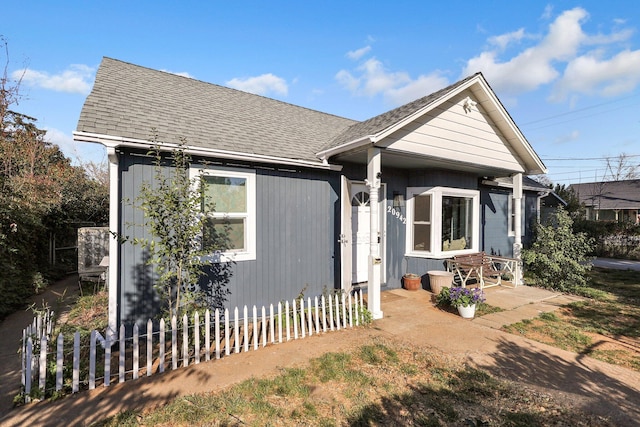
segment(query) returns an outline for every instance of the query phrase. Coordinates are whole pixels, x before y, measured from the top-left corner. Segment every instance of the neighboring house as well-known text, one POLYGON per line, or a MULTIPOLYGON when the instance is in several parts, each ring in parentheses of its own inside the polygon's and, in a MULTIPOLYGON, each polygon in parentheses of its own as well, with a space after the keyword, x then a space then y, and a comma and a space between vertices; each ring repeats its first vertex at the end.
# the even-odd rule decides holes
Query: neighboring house
POLYGON ((580 202, 583 203, 586 209, 586 218, 592 220, 639 223, 640 210, 640 179, 629 180, 598 182, 575 184, 569 186, 576 194, 580 202))
MULTIPOLYGON (((192 170, 206 175, 214 197, 233 194, 235 208, 227 213, 233 222, 235 247, 226 255, 236 260, 227 306, 268 304, 296 297, 302 290, 306 296, 320 295, 325 288, 349 291, 356 284, 367 283, 369 308, 375 318, 381 318, 380 289, 400 288, 402 275, 409 272, 425 275, 428 270, 443 269, 444 260, 454 255, 484 251, 507 256, 518 255, 522 242, 530 236, 532 222, 536 220, 541 189, 523 184, 524 175, 545 173, 545 167, 481 74, 472 75, 444 89, 363 122, 343 118, 256 95, 118 61, 104 57, 93 88, 82 109, 74 139, 107 146, 111 175, 110 229, 124 233, 127 223, 142 223, 141 213, 121 200, 135 198, 142 182, 153 179, 152 159, 147 154, 152 127, 168 151, 184 136, 193 159, 192 170)), ((110 325, 144 319, 154 311, 154 296, 142 248, 112 240, 110 251, 109 313, 110 325)))

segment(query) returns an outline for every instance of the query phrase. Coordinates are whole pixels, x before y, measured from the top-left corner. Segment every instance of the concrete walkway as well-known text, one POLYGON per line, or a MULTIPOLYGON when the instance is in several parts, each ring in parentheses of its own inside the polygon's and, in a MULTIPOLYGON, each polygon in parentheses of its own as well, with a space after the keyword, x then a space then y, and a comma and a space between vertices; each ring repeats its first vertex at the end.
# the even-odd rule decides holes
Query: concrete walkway
POLYGON ((593 261, 593 265, 596 267, 612 269, 625 270, 629 270, 640 271, 640 261, 619 259, 603 258, 597 258, 593 261))
POLYGON ((300 366, 328 351, 339 352, 382 338, 395 342, 423 346, 486 370, 497 378, 517 381, 524 386, 554 391, 577 409, 610 417, 616 426, 637 426, 640 418, 640 373, 598 361, 582 355, 562 350, 498 330, 502 325, 537 316, 541 312, 554 310, 574 298, 541 289, 522 286, 515 289, 493 288, 487 290, 487 303, 503 307, 508 311, 472 320, 467 320, 434 307, 432 293, 423 290, 412 292, 401 289, 383 292, 381 302, 384 318, 374 322, 373 327, 343 330, 314 336, 243 353, 145 378, 77 394, 55 402, 34 404, 12 410, 0 423, 4 426, 33 425, 53 426, 62 425, 87 425, 122 411, 156 407, 167 403, 182 395, 216 391, 250 378, 277 374, 283 366, 300 366))

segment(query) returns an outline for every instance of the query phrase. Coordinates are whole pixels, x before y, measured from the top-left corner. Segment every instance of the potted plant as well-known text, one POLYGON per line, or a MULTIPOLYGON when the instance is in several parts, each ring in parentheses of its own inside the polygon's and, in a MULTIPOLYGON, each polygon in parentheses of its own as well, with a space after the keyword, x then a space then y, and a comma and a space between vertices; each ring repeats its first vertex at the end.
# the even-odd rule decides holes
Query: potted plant
POLYGON ((421 289, 421 278, 418 274, 408 273, 403 276, 403 285, 406 290, 415 291, 421 289))
POLYGON ((471 289, 464 287, 453 287, 449 289, 448 295, 449 303, 458 309, 459 314, 464 318, 473 318, 475 315, 476 304, 486 301, 483 292, 480 288, 471 289))

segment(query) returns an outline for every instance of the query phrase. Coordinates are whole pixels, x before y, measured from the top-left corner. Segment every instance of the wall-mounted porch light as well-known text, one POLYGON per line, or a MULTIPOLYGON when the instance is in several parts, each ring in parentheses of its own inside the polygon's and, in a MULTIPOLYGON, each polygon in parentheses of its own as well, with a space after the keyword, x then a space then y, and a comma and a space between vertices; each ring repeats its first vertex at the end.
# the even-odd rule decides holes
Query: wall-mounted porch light
POLYGON ((404 207, 405 205, 405 201, 404 196, 402 193, 394 191, 393 194, 393 207, 395 208, 404 207))

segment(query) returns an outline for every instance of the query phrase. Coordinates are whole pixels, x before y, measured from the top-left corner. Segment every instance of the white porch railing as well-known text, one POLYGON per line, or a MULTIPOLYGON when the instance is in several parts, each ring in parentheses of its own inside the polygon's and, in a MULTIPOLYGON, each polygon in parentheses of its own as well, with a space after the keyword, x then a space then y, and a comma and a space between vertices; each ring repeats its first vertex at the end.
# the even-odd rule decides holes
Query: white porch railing
POLYGON ((29 402, 32 395, 47 397, 54 393, 67 392, 76 393, 82 388, 94 389, 97 385, 108 386, 115 381, 120 383, 178 368, 251 350, 255 351, 265 346, 303 338, 316 334, 359 326, 363 321, 363 295, 360 291, 353 296, 349 294, 334 295, 328 298, 320 297, 293 300, 259 309, 254 305, 250 313, 246 305, 241 312, 237 307, 231 312, 227 309, 211 312, 207 309, 202 318, 197 311, 191 319, 185 315, 180 319, 173 317, 168 326, 163 319, 154 323, 150 318, 142 329, 136 324, 128 337, 124 325, 120 326, 117 339, 112 340, 109 335, 94 330, 89 335, 88 346, 81 346, 81 332, 74 333, 72 344, 65 341, 63 334, 59 334, 54 342, 51 332, 45 328, 25 329, 23 333, 22 362, 22 380, 25 402, 29 402))

